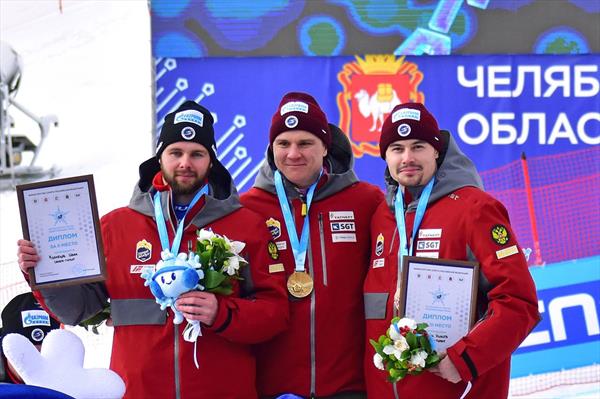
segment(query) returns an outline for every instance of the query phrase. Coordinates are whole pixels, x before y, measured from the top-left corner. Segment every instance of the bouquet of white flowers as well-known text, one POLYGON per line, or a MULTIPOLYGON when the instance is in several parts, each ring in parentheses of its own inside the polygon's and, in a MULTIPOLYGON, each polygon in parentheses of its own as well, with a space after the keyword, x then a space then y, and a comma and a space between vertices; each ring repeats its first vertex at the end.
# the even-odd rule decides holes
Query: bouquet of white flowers
POLYGON ((407 318, 402 318, 394 317, 385 335, 381 335, 377 341, 371 339, 370 342, 376 352, 373 359, 375 365, 378 369, 387 371, 389 375, 388 379, 392 384, 402 379, 407 375, 418 375, 424 370, 438 364, 441 360, 434 348, 434 342, 426 330, 428 325, 424 323, 417 324, 414 320, 407 318))
POLYGON ((204 274, 204 278, 202 282, 205 291, 227 295, 232 294, 232 279, 242 280, 239 275, 240 267, 247 265, 247 261, 240 255, 246 244, 238 241, 231 241, 227 237, 216 234, 209 230, 202 229, 197 232, 197 238, 195 254, 199 256, 199 261, 204 274))

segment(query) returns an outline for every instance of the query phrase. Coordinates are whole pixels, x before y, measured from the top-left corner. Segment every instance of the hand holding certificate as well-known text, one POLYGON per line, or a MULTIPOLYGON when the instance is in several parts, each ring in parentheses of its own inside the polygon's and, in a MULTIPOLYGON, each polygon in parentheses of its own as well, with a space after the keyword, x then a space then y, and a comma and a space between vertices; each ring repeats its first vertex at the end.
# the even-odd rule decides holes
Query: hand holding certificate
POLYGON ((415 319, 419 323, 425 323, 429 324, 428 331, 436 342, 437 351, 444 351, 468 333, 474 322, 479 267, 477 263, 444 259, 436 259, 406 256, 404 260, 401 279, 399 314, 415 319))
POLYGON ((74 285, 105 280, 105 265, 93 179, 91 175, 27 184, 16 186, 24 238, 33 242, 37 250, 40 260, 35 268, 30 269, 30 284, 33 289, 74 285))

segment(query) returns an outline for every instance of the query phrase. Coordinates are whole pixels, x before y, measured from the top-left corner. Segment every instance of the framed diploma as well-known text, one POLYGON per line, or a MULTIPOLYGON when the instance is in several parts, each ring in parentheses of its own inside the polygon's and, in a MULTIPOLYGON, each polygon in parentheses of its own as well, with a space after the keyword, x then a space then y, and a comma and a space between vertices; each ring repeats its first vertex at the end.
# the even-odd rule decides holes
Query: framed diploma
POLYGON ((92 175, 81 176, 20 185, 16 186, 23 234, 24 238, 33 242, 41 259, 35 268, 30 269, 30 284, 33 289, 67 286, 106 280, 105 264, 94 185, 92 175))
POLYGON ((436 342, 436 351, 443 351, 468 333, 475 321, 476 304, 479 270, 479 264, 472 262, 407 256, 403 258, 403 266, 401 280, 401 294, 399 304, 399 314, 404 317, 409 317, 420 323, 428 323, 428 331, 436 342))

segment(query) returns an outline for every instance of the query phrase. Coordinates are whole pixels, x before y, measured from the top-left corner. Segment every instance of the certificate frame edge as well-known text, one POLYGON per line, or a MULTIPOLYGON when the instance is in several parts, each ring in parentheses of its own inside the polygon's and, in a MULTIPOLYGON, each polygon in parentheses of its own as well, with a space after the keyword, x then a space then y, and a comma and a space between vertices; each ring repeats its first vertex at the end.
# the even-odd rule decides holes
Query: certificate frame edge
POLYGON ((94 229, 96 236, 96 244, 100 273, 92 276, 88 276, 80 278, 74 278, 48 282, 44 283, 36 283, 34 268, 28 270, 29 281, 28 282, 31 289, 36 290, 47 288, 57 288, 82 284, 105 281, 106 279, 106 265, 101 232, 100 227, 100 221, 95 191, 95 187, 92 174, 83 175, 23 184, 16 186, 17 197, 23 235, 25 239, 30 240, 29 225, 27 218, 26 207, 24 199, 24 192, 28 190, 82 182, 86 182, 88 187, 88 193, 90 197, 90 205, 92 213, 94 229))
POLYGON ((398 316, 403 317, 405 316, 406 298, 407 293, 406 289, 408 282, 408 274, 409 264, 412 262, 417 262, 429 264, 462 267, 468 267, 473 269, 473 277, 471 283, 471 307, 469 317, 469 332, 473 327, 475 322, 477 294, 479 279, 479 263, 471 261, 444 259, 410 256, 404 256, 402 264, 401 284, 400 285, 401 292, 399 300, 398 312, 398 316))

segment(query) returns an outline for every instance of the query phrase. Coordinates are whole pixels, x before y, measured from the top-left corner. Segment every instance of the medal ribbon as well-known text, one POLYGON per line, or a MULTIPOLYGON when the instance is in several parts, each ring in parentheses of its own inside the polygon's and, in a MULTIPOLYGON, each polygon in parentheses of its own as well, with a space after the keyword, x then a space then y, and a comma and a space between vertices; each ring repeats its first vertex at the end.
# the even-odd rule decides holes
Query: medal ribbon
POLYGON ((398 255, 399 269, 395 294, 394 295, 394 308, 399 311, 400 293, 400 284, 401 282, 400 275, 403 265, 403 257, 412 253, 414 242, 416 236, 427 206, 428 201, 435 181, 435 175, 424 188, 418 203, 412 230, 410 249, 408 249, 408 240, 406 234, 406 226, 404 208, 404 196, 400 186, 399 186, 396 194, 394 203, 395 217, 400 241, 398 255))
POLYGON ((428 201, 435 181, 435 177, 433 177, 424 188, 418 203, 412 230, 410 249, 408 249, 408 241, 406 233, 406 226, 404 208, 404 197, 403 192, 399 186, 398 188, 394 203, 395 216, 400 240, 400 245, 398 255, 399 263, 401 266, 403 257, 412 253, 414 243, 414 239, 416 236, 427 206, 428 201))
POLYGON ((163 251, 168 250, 176 256, 179 252, 179 248, 183 234, 184 222, 188 212, 189 212, 202 196, 208 193, 208 184, 206 184, 198 191, 190 203, 188 208, 183 217, 179 222, 173 242, 172 247, 169 246, 169 239, 161 203, 160 192, 157 191, 154 196, 154 210, 156 222, 163 251))
POLYGON ((288 200, 286 194, 280 171, 276 170, 274 176, 275 187, 280 205, 284 218, 284 220, 292 248, 295 262, 295 272, 305 272, 305 263, 308 243, 309 229, 309 211, 317 184, 323 172, 321 169, 318 179, 308 188, 306 202, 306 213, 300 239, 298 239, 296 228, 288 200))

